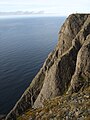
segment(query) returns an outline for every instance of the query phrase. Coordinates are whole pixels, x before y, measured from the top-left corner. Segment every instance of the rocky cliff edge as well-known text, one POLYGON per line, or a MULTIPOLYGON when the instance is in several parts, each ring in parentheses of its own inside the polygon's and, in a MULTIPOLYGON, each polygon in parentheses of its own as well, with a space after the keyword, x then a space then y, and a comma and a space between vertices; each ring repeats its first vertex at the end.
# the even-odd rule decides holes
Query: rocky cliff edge
POLYGON ((18 116, 22 115, 22 116, 17 119, 25 120, 25 116, 24 115, 26 115, 26 119, 33 119, 38 120, 49 119, 53 117, 51 116, 55 114, 54 118, 58 119, 56 120, 65 119, 69 120, 73 118, 78 119, 79 117, 79 113, 83 116, 82 120, 84 120, 84 118, 89 118, 90 112, 90 107, 89 109, 90 103, 88 102, 89 100, 90 96, 90 14, 71 14, 66 20, 64 24, 63 24, 59 33, 59 39, 57 44, 55 48, 48 56, 43 65, 43 66, 35 77, 30 85, 19 100, 14 107, 7 116, 5 120, 15 120, 18 116), (29 115, 25 114, 29 109, 29 115), (76 102, 76 100, 78 104, 75 105, 74 102, 76 102), (72 104, 73 108, 69 105, 72 104), (80 100, 82 100, 80 104, 79 103, 80 100), (83 108, 83 110, 81 106, 85 107, 83 108), (41 112, 42 114, 40 118, 40 116, 41 112), (72 112, 69 111, 71 110, 72 112))

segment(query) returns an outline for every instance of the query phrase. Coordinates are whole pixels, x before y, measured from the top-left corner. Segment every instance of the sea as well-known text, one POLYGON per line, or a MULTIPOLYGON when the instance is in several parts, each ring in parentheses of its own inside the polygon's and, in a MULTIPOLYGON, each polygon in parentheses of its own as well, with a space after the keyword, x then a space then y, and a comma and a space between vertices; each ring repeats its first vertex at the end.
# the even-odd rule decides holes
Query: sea
POLYGON ((11 17, 13 16, 9 17, 5 16, 7 17, 0 17, 0 114, 6 114, 10 111, 21 96, 25 90, 30 84, 32 80, 38 72, 42 66, 49 53, 54 49, 57 43, 58 39, 58 34, 62 24, 64 23, 66 17, 54 16, 50 16, 44 17, 40 16, 40 17, 27 16, 17 17, 19 16, 11 17))

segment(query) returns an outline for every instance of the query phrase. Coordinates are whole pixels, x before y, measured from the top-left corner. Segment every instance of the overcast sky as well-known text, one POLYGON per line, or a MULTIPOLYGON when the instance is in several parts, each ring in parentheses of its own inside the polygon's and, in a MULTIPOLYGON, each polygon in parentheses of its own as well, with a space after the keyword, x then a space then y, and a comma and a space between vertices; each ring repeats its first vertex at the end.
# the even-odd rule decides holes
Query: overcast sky
POLYGON ((67 15, 73 13, 79 12, 80 13, 88 13, 86 12, 90 13, 90 0, 0 0, 0 12, 7 11, 5 12, 10 11, 33 11, 37 12, 40 11, 44 11, 46 13, 54 13, 60 15, 67 15))

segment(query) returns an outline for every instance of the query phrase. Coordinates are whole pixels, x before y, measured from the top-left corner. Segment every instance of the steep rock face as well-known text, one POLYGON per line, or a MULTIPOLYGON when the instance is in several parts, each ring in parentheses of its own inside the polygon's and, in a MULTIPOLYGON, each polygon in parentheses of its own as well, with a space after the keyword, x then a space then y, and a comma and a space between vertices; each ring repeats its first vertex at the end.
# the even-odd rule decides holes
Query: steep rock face
POLYGON ((72 14, 67 18, 65 22, 61 28, 61 30, 59 33, 59 38, 58 43, 55 49, 54 49, 52 53, 50 53, 43 66, 40 70, 39 72, 33 80, 32 82, 20 99, 16 104, 14 107, 7 116, 6 119, 7 120, 14 120, 18 116, 24 112, 29 108, 34 107, 32 108, 43 107, 43 103, 45 100, 53 98, 60 95, 61 96, 66 93, 70 93, 77 92, 83 87, 87 85, 84 84, 89 82, 84 82, 90 80, 90 46, 90 36, 89 38, 90 30, 90 15, 88 14, 72 14))
MULTIPOLYGON (((43 106, 36 109, 33 109, 29 110, 23 114, 23 115, 18 118, 18 120, 22 120, 26 118, 27 120, 31 119, 40 120, 48 119, 47 120, 53 119, 60 120, 74 120, 72 119, 79 120, 89 120, 90 118, 90 35, 88 35, 84 43, 78 53, 77 58, 76 68, 73 76, 72 77, 69 88, 67 92, 69 94, 65 94, 61 96, 44 100, 43 102, 43 106)), ((38 100, 38 104, 35 104, 40 106, 41 102, 40 104, 38 100)), ((42 91, 46 93, 44 94, 47 95, 49 94, 45 92, 47 91, 42 91)), ((60 64, 59 68, 61 66, 60 64)), ((49 86, 48 83, 47 86, 49 86)), ((49 87, 45 88, 48 89, 48 88, 49 87)), ((56 81, 55 77, 54 78, 56 81)), ((40 94, 39 97, 40 99, 40 94)), ((57 67, 58 69, 58 66, 57 67)), ((60 74, 60 71, 59 72, 60 74)), ((53 74, 52 75, 53 77, 53 74)), ((49 83, 50 85, 50 82, 49 83)))
POLYGON ((74 75, 73 75, 71 80, 71 84, 69 88, 68 92, 77 92, 81 89, 82 89, 88 85, 90 84, 90 35, 89 35, 81 48, 78 53, 77 59, 76 68, 74 75))
MULTIPOLYGON (((44 83, 40 93, 34 104, 34 107, 38 107, 43 106, 43 102, 46 98, 47 99, 60 95, 64 94, 68 89, 68 87, 71 81, 72 75, 73 75, 75 71, 75 67, 77 66, 76 63, 77 54, 82 45, 82 41, 84 44, 84 40, 85 41, 87 36, 90 32, 90 16, 89 16, 83 25, 81 29, 77 34, 76 36, 72 41, 72 46, 68 48, 70 49, 66 51, 63 55, 58 57, 58 58, 54 63, 48 72, 45 77, 44 83)), ((71 35, 73 36, 72 33, 71 35)), ((85 57, 87 57, 86 55, 85 57)), ((90 59, 89 57, 88 59, 90 59)), ((66 32, 67 34, 67 31, 66 32)), ((82 48, 83 50, 83 47, 82 48)), ((81 66, 80 67, 81 69, 81 66)))
POLYGON ((72 46, 72 42, 73 40, 81 29, 82 29, 83 25, 86 20, 88 16, 89 15, 81 14, 72 14, 74 15, 70 15, 66 20, 65 23, 62 27, 59 33, 59 40, 57 46, 58 51, 59 49, 59 55, 60 55, 66 51, 72 46))

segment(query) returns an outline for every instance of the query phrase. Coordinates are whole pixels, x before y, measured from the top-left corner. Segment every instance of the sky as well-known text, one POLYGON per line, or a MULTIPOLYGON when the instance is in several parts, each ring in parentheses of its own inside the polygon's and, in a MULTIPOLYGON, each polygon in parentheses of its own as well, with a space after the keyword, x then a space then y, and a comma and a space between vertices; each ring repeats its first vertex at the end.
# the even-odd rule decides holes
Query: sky
POLYGON ((74 13, 90 13, 90 0, 0 0, 0 12, 8 12, 13 11, 11 12, 18 11, 31 11, 29 12, 33 11, 37 12, 40 11, 44 11, 44 13, 53 14, 62 15, 60 16, 64 15, 68 15, 74 13))

